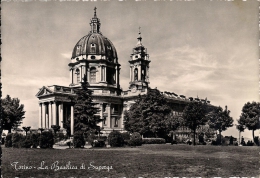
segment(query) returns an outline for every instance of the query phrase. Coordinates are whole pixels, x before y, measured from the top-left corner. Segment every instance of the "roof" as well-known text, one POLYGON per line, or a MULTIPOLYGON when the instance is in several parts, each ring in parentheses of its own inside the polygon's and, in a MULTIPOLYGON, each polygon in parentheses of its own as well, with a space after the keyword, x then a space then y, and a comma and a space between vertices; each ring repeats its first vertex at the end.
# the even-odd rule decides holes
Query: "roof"
POLYGON ((83 37, 78 41, 73 50, 72 55, 72 59, 82 55, 102 55, 107 57, 107 59, 113 59, 117 58, 117 53, 115 48, 111 41, 100 33, 92 33, 90 32, 89 34, 83 37))

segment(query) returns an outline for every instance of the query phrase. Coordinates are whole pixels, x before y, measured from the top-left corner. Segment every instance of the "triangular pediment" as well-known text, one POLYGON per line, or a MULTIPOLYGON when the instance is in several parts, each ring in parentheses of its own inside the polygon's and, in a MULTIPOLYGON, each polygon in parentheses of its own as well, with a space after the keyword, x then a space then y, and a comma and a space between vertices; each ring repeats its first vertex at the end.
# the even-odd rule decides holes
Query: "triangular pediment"
POLYGON ((52 94, 54 92, 52 90, 45 86, 43 86, 36 95, 36 97, 40 97, 40 96, 52 94))

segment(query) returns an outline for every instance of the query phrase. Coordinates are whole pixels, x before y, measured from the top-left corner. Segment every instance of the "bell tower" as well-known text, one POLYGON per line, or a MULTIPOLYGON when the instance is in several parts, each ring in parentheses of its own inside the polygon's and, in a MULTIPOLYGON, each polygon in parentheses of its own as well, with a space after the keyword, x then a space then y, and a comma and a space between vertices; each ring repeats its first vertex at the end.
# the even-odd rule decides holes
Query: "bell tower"
POLYGON ((149 59, 149 54, 147 54, 147 49, 143 46, 142 41, 141 33, 140 30, 140 26, 139 28, 139 32, 138 41, 136 45, 133 49, 132 53, 130 56, 131 59, 129 60, 130 66, 130 80, 129 85, 130 83, 129 89, 133 92, 135 92, 137 90, 141 90, 146 89, 148 88, 149 80, 149 63, 151 62, 149 59))

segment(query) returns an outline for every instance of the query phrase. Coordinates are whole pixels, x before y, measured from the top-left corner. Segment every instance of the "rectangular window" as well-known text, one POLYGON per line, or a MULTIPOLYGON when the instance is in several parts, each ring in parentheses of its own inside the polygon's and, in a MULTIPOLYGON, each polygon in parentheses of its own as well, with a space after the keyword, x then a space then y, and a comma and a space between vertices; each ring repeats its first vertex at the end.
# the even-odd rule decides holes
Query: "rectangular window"
POLYGON ((78 72, 77 74, 77 83, 81 82, 80 81, 80 76, 78 72))
POLYGON ((103 124, 106 125, 107 125, 106 122, 106 117, 103 117, 103 124))
POLYGON ((119 119, 115 118, 115 123, 114 127, 118 127, 118 120, 119 119))
POLYGON ((96 73, 94 72, 90 72, 90 83, 95 83, 96 81, 96 73))
POLYGON ((114 105, 114 112, 117 113, 118 113, 118 105, 114 105))

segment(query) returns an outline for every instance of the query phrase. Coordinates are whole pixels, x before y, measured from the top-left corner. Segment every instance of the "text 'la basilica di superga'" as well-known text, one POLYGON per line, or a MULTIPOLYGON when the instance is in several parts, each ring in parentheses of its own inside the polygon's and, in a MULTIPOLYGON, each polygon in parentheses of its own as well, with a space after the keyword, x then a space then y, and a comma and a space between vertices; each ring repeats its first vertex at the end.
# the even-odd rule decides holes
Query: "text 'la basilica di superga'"
MULTIPOLYGON (((76 95, 74 91, 75 88, 80 88, 83 81, 84 76, 86 77, 89 89, 93 90, 93 101, 99 109, 99 113, 100 117, 103 121, 98 125, 104 129, 102 131, 105 136, 113 130, 124 131, 124 111, 130 108, 140 94, 142 95, 147 93, 149 81, 149 63, 151 62, 146 48, 142 45, 142 39, 140 30, 137 43, 133 49, 129 62, 130 72, 129 89, 124 92, 120 87, 120 65, 119 63, 116 49, 110 40, 102 34, 100 30, 101 24, 99 19, 96 14, 96 7, 94 10, 94 16, 91 20, 90 24, 91 30, 88 34, 80 39, 76 44, 72 52, 71 60, 69 64, 70 74, 70 82, 69 86, 61 86, 57 85, 47 86, 43 86, 36 95, 39 100, 39 128, 50 129, 52 125, 59 125, 63 130, 63 123, 70 118, 71 130, 71 136, 74 132, 74 107, 71 98, 75 97, 76 95)), ((194 98, 185 99, 187 98, 182 95, 179 96, 174 93, 168 92, 163 93, 170 102, 175 113, 176 114, 181 114, 186 104, 194 98)))

